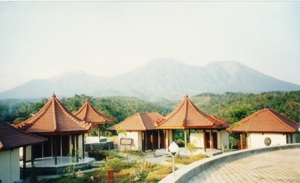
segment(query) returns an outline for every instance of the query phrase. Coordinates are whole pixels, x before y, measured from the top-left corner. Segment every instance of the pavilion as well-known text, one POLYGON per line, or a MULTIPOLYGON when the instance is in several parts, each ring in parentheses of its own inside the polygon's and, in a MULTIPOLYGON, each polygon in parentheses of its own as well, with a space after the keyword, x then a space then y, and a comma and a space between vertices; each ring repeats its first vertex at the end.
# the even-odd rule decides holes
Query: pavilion
POLYGON ((163 116, 156 112, 148 112, 146 113, 136 113, 123 121, 107 129, 108 130, 123 130, 123 133, 118 133, 118 144, 120 150, 126 149, 133 150, 142 150, 142 151, 159 149, 161 148, 165 148, 164 140, 165 136, 163 130, 159 130, 155 125, 157 120, 163 119, 163 116))
POLYGON ((158 129, 165 130, 165 147, 168 147, 173 140, 173 130, 184 130, 184 137, 185 147, 188 141, 187 138, 187 132, 190 138, 190 142, 196 145, 197 148, 203 148, 206 152, 206 148, 217 149, 221 149, 224 145, 228 148, 229 143, 228 140, 228 133, 225 129, 229 126, 229 123, 225 120, 213 115, 208 115, 203 112, 196 107, 191 101, 188 96, 185 96, 183 101, 179 104, 177 108, 165 117, 157 121, 157 125, 158 129), (196 131, 191 134, 191 130, 196 131))
POLYGON ((100 138, 100 126, 106 123, 111 122, 118 121, 114 118, 109 116, 104 115, 96 110, 90 103, 87 99, 86 101, 82 107, 77 111, 74 114, 76 117, 82 120, 88 122, 86 123, 91 123, 92 126, 90 127, 94 128, 98 128, 98 134, 100 138))
MULTIPOLYGON (((26 133, 15 128, 11 125, 7 123, 0 121, 0 160, 1 164, 0 169, 0 182, 15 182, 20 180, 20 169, 19 148, 22 147, 24 151, 28 145, 29 147, 33 145, 42 143, 48 139, 31 134, 26 133)), ((26 152, 24 152, 23 161, 23 168, 22 177, 24 181, 26 177, 25 173, 26 169, 26 152)))
POLYGON ((25 157, 32 160, 37 158, 54 157, 54 164, 57 165, 57 156, 61 156, 60 157, 72 155, 72 157, 76 157, 76 161, 77 163, 80 155, 83 160, 85 158, 84 147, 84 133, 88 132, 91 126, 91 124, 81 120, 71 114, 61 103, 57 98, 54 93, 51 98, 35 115, 23 122, 15 126, 17 128, 25 132, 35 134, 43 137, 48 139, 48 141, 40 145, 35 145, 25 150, 31 151, 31 155, 25 157))
POLYGON ((227 130, 230 132, 240 134, 239 149, 244 149, 248 148, 250 149, 262 147, 279 145, 283 145, 296 142, 296 135, 299 131, 300 124, 296 122, 277 112, 271 109, 262 109, 243 119, 238 122, 227 130))

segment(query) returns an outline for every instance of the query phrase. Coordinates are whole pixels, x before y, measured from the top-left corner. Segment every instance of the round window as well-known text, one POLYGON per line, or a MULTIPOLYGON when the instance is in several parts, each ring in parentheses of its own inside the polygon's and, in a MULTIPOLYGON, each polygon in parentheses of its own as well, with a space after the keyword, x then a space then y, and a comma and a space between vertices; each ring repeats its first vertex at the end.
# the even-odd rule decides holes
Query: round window
POLYGON ((267 136, 264 140, 264 144, 267 146, 270 146, 271 142, 271 139, 268 137, 267 136))

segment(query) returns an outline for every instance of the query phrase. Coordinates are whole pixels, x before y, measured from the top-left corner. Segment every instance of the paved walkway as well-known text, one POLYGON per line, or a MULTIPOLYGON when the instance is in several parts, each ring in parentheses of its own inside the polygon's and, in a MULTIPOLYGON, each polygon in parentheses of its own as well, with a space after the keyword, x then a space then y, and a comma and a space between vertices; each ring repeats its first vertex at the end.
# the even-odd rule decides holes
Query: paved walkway
POLYGON ((245 158, 233 161, 230 163, 224 163, 208 169, 194 177, 188 183, 198 183, 202 182, 213 183, 238 183, 242 182, 261 183, 300 183, 300 149, 288 149, 286 150, 282 150, 259 154, 255 155, 245 158))

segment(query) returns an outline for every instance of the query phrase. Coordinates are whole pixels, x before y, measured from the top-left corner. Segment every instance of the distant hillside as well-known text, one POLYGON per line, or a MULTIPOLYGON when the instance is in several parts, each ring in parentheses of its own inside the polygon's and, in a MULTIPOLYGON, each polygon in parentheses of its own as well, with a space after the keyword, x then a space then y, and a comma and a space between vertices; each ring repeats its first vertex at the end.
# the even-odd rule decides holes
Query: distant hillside
POLYGON ((295 120, 296 122, 300 122, 300 91, 293 91, 289 92, 270 92, 266 93, 254 94, 232 93, 228 92, 224 94, 211 94, 207 93, 205 94, 201 94, 191 97, 191 99, 194 103, 194 104, 205 112, 209 114, 214 114, 221 117, 226 119, 233 123, 261 109, 270 108, 276 111, 285 115, 291 119, 295 120))
POLYGON ((82 72, 67 73, 49 79, 41 80, 32 80, 17 87, 0 93, 0 99, 3 99, 18 98, 16 99, 49 97, 54 92, 61 97, 68 97, 77 94, 82 94, 94 96, 135 96, 144 99, 154 101, 159 98, 174 99, 178 99, 187 94, 192 95, 209 92, 212 93, 237 92, 254 93, 273 91, 289 91, 300 90, 300 85, 290 83, 279 80, 258 72, 246 66, 234 61, 226 62, 212 62, 204 67, 188 65, 172 59, 156 59, 141 67, 125 74, 111 77, 100 77, 86 74, 82 72))
MULTIPOLYGON (((209 93, 190 96, 191 100, 199 109, 208 114, 213 114, 228 120, 233 123, 252 113, 264 108, 270 108, 275 110, 300 123, 299 112, 300 114, 300 91, 293 91, 291 92, 274 92, 255 94, 232 93, 228 92, 224 94, 213 94, 209 93)), ((176 100, 158 100, 155 102, 149 102, 133 97, 94 97, 82 95, 74 95, 76 96, 59 99, 69 111, 73 112, 76 111, 80 108, 87 98, 96 109, 107 115, 113 116, 118 119, 119 122, 137 112, 158 112, 163 115, 166 115, 173 110, 180 103, 183 98, 176 100)), ((0 120, 5 121, 12 122, 16 119, 20 121, 26 119, 39 110, 47 101, 47 99, 43 99, 39 101, 28 102, 20 100, 0 100, 0 120)))

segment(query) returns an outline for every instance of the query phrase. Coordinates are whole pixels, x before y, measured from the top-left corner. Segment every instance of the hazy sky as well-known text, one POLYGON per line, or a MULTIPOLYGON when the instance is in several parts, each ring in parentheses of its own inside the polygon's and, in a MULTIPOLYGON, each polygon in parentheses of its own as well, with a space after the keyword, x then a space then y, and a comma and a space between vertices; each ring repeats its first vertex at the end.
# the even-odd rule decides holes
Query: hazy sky
POLYGON ((71 71, 83 71, 87 73, 102 76, 110 76, 124 73, 143 65, 154 58, 168 57, 173 58, 191 65, 198 65, 203 66, 212 61, 235 60, 278 79, 300 84, 300 3, 295 2, 168 2, 0 2, 0 92, 9 89, 32 79, 40 79, 47 78, 71 71))

